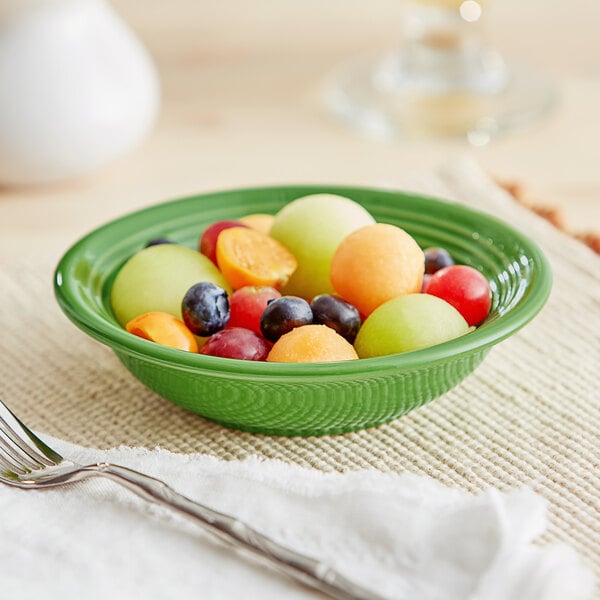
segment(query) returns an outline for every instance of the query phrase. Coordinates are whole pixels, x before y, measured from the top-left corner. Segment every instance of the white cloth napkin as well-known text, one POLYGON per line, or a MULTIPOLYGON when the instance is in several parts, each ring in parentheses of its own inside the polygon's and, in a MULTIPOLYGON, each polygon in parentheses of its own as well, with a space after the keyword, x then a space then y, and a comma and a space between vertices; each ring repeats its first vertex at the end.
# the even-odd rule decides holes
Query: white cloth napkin
MULTIPOLYGON (((426 477, 375 472, 325 473, 271 460, 251 459, 227 462, 203 455, 180 455, 161 450, 121 448, 104 451, 91 450, 49 438, 49 443, 64 455, 84 464, 102 461, 118 463, 165 480, 177 490, 216 509, 237 516, 280 542, 322 559, 351 578, 390 598, 401 600, 574 600, 591 598, 594 577, 572 549, 565 545, 541 546, 532 542, 546 529, 546 502, 527 488, 504 493, 491 489, 476 496, 448 488, 426 477)), ((323 596, 227 548, 189 520, 142 501, 117 484, 98 478, 60 489, 27 492, 0 485, 0 599, 126 599, 215 598, 299 599, 323 596)))

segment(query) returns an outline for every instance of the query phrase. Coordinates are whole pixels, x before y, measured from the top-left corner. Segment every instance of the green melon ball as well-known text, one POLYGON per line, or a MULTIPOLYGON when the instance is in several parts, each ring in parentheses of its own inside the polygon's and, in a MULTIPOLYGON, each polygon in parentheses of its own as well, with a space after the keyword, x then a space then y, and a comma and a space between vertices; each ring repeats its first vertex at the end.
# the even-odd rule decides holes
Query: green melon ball
POLYGON ((342 239, 355 230, 375 222, 369 212, 359 204, 345 197, 329 194, 315 194, 296 199, 285 206, 276 214, 269 234, 289 249, 298 261, 298 267, 281 293, 311 299, 319 293, 332 293, 333 289, 330 280, 330 266, 333 255, 342 239))
POLYGON ((188 289, 193 285, 202 281, 210 281, 231 293, 231 288, 215 265, 207 257, 192 249, 176 244, 160 244, 143 249, 130 258, 118 272, 111 290, 110 301, 115 315, 119 323, 124 326, 133 318, 150 311, 160 311, 169 313, 181 319, 181 302, 188 289))
POLYGON ((396 297, 382 304, 369 315, 359 331, 354 346, 360 358, 374 357, 406 352, 429 347, 458 337, 468 333, 471 329, 460 313, 446 301, 429 294, 415 293, 396 297))

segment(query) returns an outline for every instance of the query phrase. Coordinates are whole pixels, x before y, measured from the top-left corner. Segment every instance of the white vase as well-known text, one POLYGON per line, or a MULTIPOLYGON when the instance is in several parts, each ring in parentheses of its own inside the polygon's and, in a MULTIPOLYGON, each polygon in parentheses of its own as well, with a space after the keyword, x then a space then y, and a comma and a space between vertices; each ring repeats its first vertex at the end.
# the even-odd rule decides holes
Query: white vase
POLYGON ((128 27, 104 0, 2 0, 0 11, 0 184, 27 184, 57 181, 87 173, 121 156, 138 144, 151 129, 158 111, 160 94, 157 74, 149 55, 128 27))

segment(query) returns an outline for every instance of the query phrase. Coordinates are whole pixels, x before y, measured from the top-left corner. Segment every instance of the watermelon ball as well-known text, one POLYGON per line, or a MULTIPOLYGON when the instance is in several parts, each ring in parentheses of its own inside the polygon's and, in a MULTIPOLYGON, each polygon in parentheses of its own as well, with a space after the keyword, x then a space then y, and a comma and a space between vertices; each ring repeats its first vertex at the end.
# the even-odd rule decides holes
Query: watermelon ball
POLYGON ((230 306, 230 318, 227 327, 242 327, 251 330, 260 335, 262 335, 260 327, 260 321, 262 314, 270 301, 281 296, 280 292, 274 288, 269 286, 245 286, 233 292, 229 300, 230 306))
POLYGON ((491 290, 487 279, 481 272, 474 268, 466 265, 453 265, 439 270, 433 274, 424 287, 424 292, 441 298, 456 308, 470 326, 476 326, 482 323, 488 315, 491 307, 491 290))

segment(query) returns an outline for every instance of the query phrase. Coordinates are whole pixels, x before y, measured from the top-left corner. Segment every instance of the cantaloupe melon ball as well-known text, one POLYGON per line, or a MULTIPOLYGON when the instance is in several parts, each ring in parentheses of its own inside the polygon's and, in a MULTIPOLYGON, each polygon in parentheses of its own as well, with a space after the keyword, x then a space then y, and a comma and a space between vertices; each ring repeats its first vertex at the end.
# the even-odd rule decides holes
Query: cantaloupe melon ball
POLYGON ((342 240, 332 258, 330 275, 332 284, 336 293, 355 306, 363 315, 367 316, 383 303, 395 297, 420 291, 424 273, 424 253, 413 237, 401 228, 390 224, 376 223, 361 228, 351 233, 342 240))
POLYGON ((314 324, 297 327, 279 338, 272 347, 267 358, 267 362, 281 362, 294 363, 343 361, 359 359, 353 346, 344 338, 331 328, 325 325, 318 325, 314 324))
POLYGON ((238 220, 246 226, 261 232, 268 235, 272 226, 274 220, 274 216, 269 214, 259 213, 251 214, 239 218, 238 220))

